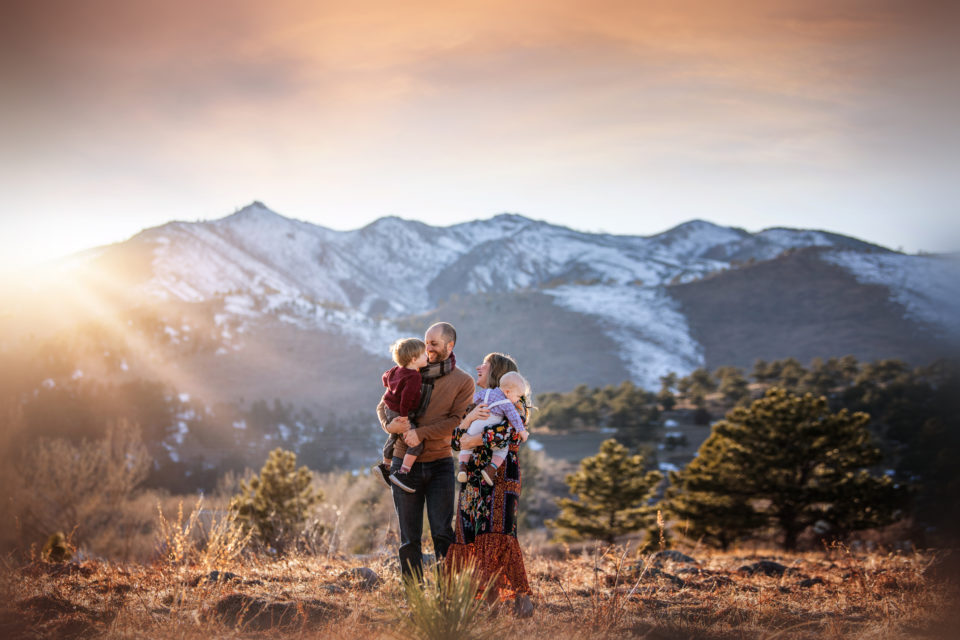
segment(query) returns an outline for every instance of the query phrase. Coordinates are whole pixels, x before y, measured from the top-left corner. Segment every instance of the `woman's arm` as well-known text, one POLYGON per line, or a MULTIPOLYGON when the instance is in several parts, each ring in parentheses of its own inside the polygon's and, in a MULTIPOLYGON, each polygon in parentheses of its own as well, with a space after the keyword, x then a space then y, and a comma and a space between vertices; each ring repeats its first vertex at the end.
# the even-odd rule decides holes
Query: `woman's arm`
POLYGON ((482 434, 470 434, 464 433, 459 439, 459 444, 461 449, 472 449, 481 445, 483 441, 483 437, 482 434))
POLYGON ((485 403, 480 403, 475 406, 464 418, 454 432, 452 443, 452 447, 456 450, 473 448, 482 444, 482 436, 478 434, 472 435, 466 433, 474 421, 486 419, 490 415, 490 411, 485 403))

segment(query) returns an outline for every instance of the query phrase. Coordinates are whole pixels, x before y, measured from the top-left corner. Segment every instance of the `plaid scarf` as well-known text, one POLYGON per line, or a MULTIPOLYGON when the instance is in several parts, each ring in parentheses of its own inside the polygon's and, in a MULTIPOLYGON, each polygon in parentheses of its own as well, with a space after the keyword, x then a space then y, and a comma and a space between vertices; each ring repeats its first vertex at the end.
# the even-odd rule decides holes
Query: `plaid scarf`
POLYGON ((419 405, 416 410, 407 415, 412 420, 418 418, 425 412, 429 404, 434 384, 436 380, 450 373, 456 366, 456 360, 455 356, 452 352, 449 357, 443 361, 429 364, 419 370, 422 379, 421 388, 421 396, 419 405))

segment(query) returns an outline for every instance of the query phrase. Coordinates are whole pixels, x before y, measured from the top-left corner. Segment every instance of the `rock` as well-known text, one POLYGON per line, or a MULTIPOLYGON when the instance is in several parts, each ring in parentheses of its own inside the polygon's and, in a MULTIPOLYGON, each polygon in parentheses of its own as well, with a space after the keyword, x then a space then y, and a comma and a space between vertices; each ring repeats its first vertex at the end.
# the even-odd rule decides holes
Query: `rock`
POLYGON ((202 583, 212 583, 236 581, 241 581, 241 577, 236 574, 229 572, 222 572, 215 570, 205 575, 198 576, 189 583, 190 586, 195 587, 202 583))
POLYGON ((665 550, 656 553, 653 557, 653 562, 658 565, 664 562, 669 562, 695 564, 699 564, 694 558, 675 550, 665 550))
POLYGON ((517 618, 523 619, 532 617, 534 610, 533 602, 527 597, 520 597, 516 599, 514 606, 514 613, 517 618))
POLYGON ((84 616, 77 614, 73 614, 55 620, 44 626, 44 633, 50 637, 65 640, 78 640, 91 637, 95 634, 96 627, 90 619, 84 616))
POLYGON ((801 581, 798 585, 801 588, 810 588, 816 585, 821 585, 825 584, 824 580, 818 576, 813 578, 808 578, 801 581))
POLYGON ((728 577, 721 575, 713 575, 699 582, 690 584, 692 586, 699 589, 708 589, 713 590, 733 584, 733 580, 728 577))
POLYGON ((42 575, 48 575, 53 577, 74 576, 88 577, 93 574, 93 569, 75 562, 60 563, 38 562, 25 566, 20 570, 23 575, 34 577, 42 575))
POLYGON ((18 602, 16 608, 22 622, 43 627, 43 637, 71 639, 90 637, 100 623, 112 621, 116 614, 116 610, 110 610, 97 612, 55 595, 40 595, 18 602))
POLYGON ((668 573, 656 568, 651 568, 646 571, 644 578, 658 580, 664 580, 669 582, 674 586, 678 588, 683 588, 685 584, 684 580, 674 575, 668 573))
POLYGON ((323 584, 320 588, 332 594, 341 594, 345 592, 345 589, 340 586, 336 584, 323 584))
POLYGON ((366 567, 359 567, 345 571, 338 576, 337 582, 342 585, 347 585, 365 590, 373 590, 379 585, 380 581, 379 575, 371 569, 366 567))
POLYGON ((81 605, 77 604, 58 596, 52 595, 40 595, 18 602, 17 609, 24 614, 32 616, 36 619, 48 620, 67 615, 76 614, 91 616, 93 612, 81 605))
POLYGON ((960 576, 960 554, 949 551, 939 553, 928 566, 923 571, 923 578, 936 582, 956 582, 960 576))
POLYGON ((787 569, 787 567, 779 563, 767 560, 763 560, 749 565, 745 565, 739 568, 738 572, 750 575, 762 574, 767 576, 776 577, 783 576, 787 569))
POLYGON ((287 629, 301 627, 306 624, 318 623, 343 613, 343 609, 319 600, 299 601, 275 601, 243 594, 235 593, 218 600, 213 609, 213 614, 222 624, 247 630, 287 629))

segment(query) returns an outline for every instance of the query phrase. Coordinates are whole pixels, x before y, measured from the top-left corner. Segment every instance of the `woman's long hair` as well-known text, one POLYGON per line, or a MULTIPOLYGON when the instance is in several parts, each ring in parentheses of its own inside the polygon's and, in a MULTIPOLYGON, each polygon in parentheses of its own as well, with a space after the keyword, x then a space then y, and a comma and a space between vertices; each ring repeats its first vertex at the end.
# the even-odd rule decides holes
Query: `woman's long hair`
POLYGON ((494 352, 489 354, 484 358, 484 362, 488 362, 490 365, 488 376, 488 388, 492 389, 499 387, 500 378, 505 374, 512 371, 518 371, 518 366, 515 360, 510 356, 506 354, 494 352))

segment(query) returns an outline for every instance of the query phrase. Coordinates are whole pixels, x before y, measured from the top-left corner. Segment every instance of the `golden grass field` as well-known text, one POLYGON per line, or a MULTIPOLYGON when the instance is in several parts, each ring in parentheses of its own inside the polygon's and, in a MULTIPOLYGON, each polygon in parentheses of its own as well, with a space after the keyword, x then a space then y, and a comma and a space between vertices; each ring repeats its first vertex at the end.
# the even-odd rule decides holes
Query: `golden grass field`
MULTIPOLYGON (((812 553, 693 551, 698 563, 663 561, 622 548, 569 550, 561 546, 527 551, 526 565, 536 607, 532 618, 516 619, 506 604, 482 606, 491 619, 478 626, 476 637, 507 634, 524 640, 570 638, 960 638, 960 620, 956 614, 957 585, 945 571, 937 553, 860 554, 841 548, 812 553), (787 567, 783 575, 748 574, 737 569, 763 560, 775 561, 787 567)), ((397 623, 409 614, 393 556, 364 558, 301 556, 277 560, 243 557, 220 567, 236 575, 211 581, 208 566, 158 561, 150 565, 97 562, 50 564, 41 562, 4 567, 0 589, 0 638, 242 638, 265 637, 316 638, 397 638, 397 623), (364 566, 380 576, 375 586, 350 571, 364 566)))

